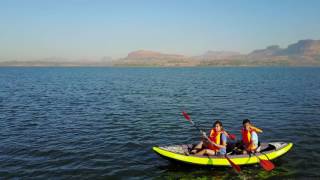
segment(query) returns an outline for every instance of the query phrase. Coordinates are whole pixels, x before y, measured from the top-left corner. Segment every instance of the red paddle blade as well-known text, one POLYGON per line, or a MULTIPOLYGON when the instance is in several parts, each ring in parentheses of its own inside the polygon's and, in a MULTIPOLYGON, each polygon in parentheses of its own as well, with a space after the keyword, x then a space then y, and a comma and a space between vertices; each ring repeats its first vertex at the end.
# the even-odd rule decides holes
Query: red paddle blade
POLYGON ((183 110, 182 115, 186 118, 184 119, 190 120, 190 119, 189 115, 185 112, 183 110))
POLYGON ((233 162, 226 156, 225 157, 234 169, 235 169, 239 174, 241 170, 240 166, 237 165, 233 162))
POLYGON ((232 140, 235 140, 236 138, 237 137, 233 134, 229 134, 229 138, 232 140))
POLYGON ((260 164, 266 171, 270 171, 274 169, 275 167, 275 166, 272 162, 268 160, 264 160, 260 159, 260 164))

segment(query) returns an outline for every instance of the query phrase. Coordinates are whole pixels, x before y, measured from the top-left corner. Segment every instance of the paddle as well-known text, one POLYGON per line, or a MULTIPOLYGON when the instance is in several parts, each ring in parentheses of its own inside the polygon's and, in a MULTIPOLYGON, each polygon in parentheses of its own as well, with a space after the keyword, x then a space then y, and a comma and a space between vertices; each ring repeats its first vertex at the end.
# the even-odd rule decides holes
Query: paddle
MULTIPOLYGON (((274 169, 275 167, 275 166, 271 161, 262 159, 257 156, 256 153, 252 153, 259 159, 259 163, 262 168, 267 171, 270 171, 274 169)), ((259 133, 260 133, 264 132, 260 129, 252 125, 251 124, 250 128, 259 133)))
POLYGON ((235 140, 236 138, 237 137, 233 134, 228 134, 228 138, 232 139, 230 140, 235 140))
POLYGON ((275 166, 271 161, 262 159, 258 157, 260 156, 256 155, 256 153, 252 153, 259 159, 259 163, 262 168, 267 171, 270 171, 274 169, 275 167, 275 166))
POLYGON ((234 169, 235 169, 239 174, 241 170, 240 166, 237 165, 232 161, 231 160, 225 153, 225 157, 234 169))
MULTIPOLYGON (((202 133, 203 131, 192 121, 190 117, 186 112, 182 112, 182 114, 185 118, 187 120, 193 125, 202 133)), ((232 134, 227 134, 228 138, 232 139, 230 140, 235 140, 236 139, 236 135, 232 134)))
MULTIPOLYGON (((187 113, 183 111, 182 114, 185 118, 187 121, 191 122, 192 125, 198 129, 201 133, 202 135, 204 131, 203 131, 192 121, 190 117, 187 113)), ((233 168, 238 172, 242 171, 241 170, 240 166, 237 165, 233 162, 232 162, 230 158, 229 159, 225 153, 225 157, 233 168)), ((205 137, 210 143, 214 145, 214 144, 205 134, 205 137)), ((235 137, 234 134, 233 137, 235 137)))

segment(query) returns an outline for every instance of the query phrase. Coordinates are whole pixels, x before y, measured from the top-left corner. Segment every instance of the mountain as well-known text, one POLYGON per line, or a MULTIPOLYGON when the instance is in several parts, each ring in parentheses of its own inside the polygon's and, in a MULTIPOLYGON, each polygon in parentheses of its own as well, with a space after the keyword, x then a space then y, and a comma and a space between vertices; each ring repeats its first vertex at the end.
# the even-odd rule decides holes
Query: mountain
POLYGON ((226 51, 208 51, 203 54, 199 56, 195 56, 194 58, 196 59, 205 60, 216 60, 229 59, 242 55, 238 52, 226 51))
POLYGON ((308 57, 319 56, 320 54, 320 40, 301 40, 297 42, 297 43, 289 45, 288 48, 287 48, 282 51, 282 55, 297 56, 310 56, 308 57))
POLYGON ((137 50, 139 51, 130 52, 126 58, 127 59, 167 59, 165 58, 174 59, 181 59, 185 57, 182 55, 170 54, 166 54, 158 52, 153 51, 141 50, 137 50))
POLYGON ((152 51, 140 50, 129 53, 127 57, 114 61, 113 65, 118 66, 320 66, 320 40, 301 40, 296 43, 291 44, 286 48, 282 48, 277 45, 273 45, 269 46, 264 49, 257 49, 248 54, 241 54, 237 52, 227 51, 208 51, 201 55, 197 56, 189 57, 181 55, 168 54, 152 51))
POLYGON ((183 55, 171 54, 167 54, 153 51, 143 50, 137 50, 139 51, 134 51, 129 53, 127 57, 114 61, 113 60, 113 65, 116 66, 196 66, 197 64, 196 62, 190 59, 190 58, 183 55))
POLYGON ((298 56, 302 57, 307 56, 312 57, 320 55, 320 40, 301 40, 296 43, 290 45, 286 48, 283 49, 276 45, 270 46, 265 49, 255 50, 249 54, 248 55, 248 56, 253 57, 265 57, 284 56, 298 56))
POLYGON ((270 46, 265 49, 255 50, 248 54, 246 57, 249 61, 261 62, 265 62, 267 64, 273 64, 278 65, 278 64, 294 66, 311 66, 315 65, 320 66, 320 40, 301 40, 296 43, 291 44, 286 48, 281 48, 276 45, 270 46))
POLYGON ((248 54, 248 57, 255 58, 262 58, 276 56, 280 53, 283 49, 282 49, 277 45, 271 45, 273 46, 269 46, 265 49, 261 49, 255 50, 248 54))
POLYGON ((30 61, 18 61, 20 60, 12 61, 0 61, 0 66, 166 66, 174 67, 179 66, 257 66, 320 66, 320 40, 312 40, 309 39, 305 40, 301 40, 295 43, 289 45, 285 48, 282 48, 277 45, 273 45, 269 46, 264 49, 260 49, 254 50, 250 53, 246 54, 241 54, 237 52, 227 51, 207 51, 201 55, 188 57, 183 55, 162 53, 154 51, 145 50, 141 50, 130 52, 126 57, 114 60, 109 57, 103 57, 100 59, 86 59, 70 60, 62 58, 53 57, 53 58, 42 59, 30 61))

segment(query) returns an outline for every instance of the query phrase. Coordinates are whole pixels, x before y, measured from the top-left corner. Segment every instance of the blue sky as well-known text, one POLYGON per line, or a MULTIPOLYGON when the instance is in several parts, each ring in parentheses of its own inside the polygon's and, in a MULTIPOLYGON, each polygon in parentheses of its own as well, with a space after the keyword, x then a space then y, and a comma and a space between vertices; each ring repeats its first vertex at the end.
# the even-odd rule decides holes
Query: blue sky
POLYGON ((269 45, 277 44, 284 47, 301 39, 320 39, 320 0, 261 0, 257 1, 249 0, 156 0, 107 0, 103 1, 93 0, 0 0, 0 60, 23 59, 33 59, 51 57, 82 58, 99 58, 103 56, 110 56, 116 58, 126 56, 128 52, 141 49, 151 50, 163 52, 190 55, 198 55, 208 50, 221 50, 236 51, 247 53, 254 49, 264 48, 269 45))

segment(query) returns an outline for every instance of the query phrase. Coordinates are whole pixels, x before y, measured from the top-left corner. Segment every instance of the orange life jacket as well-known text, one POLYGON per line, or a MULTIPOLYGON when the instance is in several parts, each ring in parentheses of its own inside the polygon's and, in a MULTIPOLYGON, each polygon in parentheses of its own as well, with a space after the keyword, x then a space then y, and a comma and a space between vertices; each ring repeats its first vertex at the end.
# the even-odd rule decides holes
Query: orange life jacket
MULTIPOLYGON (((213 142, 220 145, 221 143, 221 135, 222 131, 218 132, 215 131, 213 127, 210 132, 210 134, 209 139, 213 142)), ((213 145, 214 144, 209 143, 208 148, 212 150, 215 150, 216 151, 220 149, 220 148, 213 145)))
POLYGON ((247 149, 251 151, 251 150, 255 150, 257 147, 253 144, 251 140, 251 136, 252 132, 256 132, 254 130, 250 130, 248 131, 243 128, 242 131, 242 141, 247 149))

